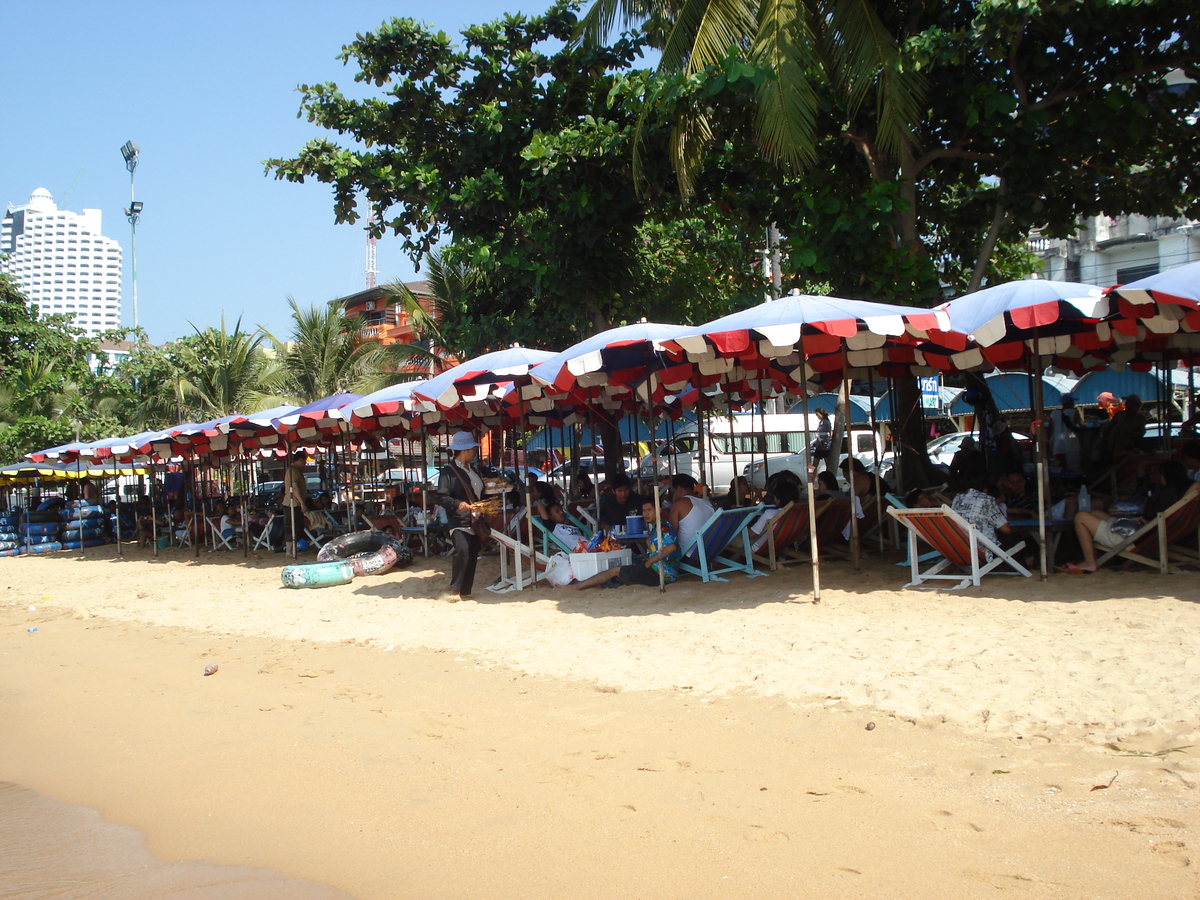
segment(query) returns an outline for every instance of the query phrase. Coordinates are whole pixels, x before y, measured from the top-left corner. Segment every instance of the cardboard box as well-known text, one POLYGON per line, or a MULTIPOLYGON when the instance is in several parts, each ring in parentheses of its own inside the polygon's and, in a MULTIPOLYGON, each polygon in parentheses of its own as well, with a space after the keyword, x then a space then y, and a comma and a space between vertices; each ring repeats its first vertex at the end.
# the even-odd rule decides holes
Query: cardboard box
POLYGON ((585 580, 602 571, 633 563, 632 550, 626 549, 617 551, 586 553, 570 553, 570 562, 572 574, 576 580, 585 580))

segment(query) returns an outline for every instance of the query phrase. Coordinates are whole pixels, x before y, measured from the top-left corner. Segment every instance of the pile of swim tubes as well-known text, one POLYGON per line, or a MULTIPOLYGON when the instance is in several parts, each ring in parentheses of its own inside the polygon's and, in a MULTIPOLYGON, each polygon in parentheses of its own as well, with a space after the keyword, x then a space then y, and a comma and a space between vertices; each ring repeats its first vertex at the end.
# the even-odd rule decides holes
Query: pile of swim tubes
POLYGON ((283 586, 290 588, 320 588, 350 583, 355 577, 382 574, 396 567, 407 567, 413 560, 411 550, 389 533, 378 531, 361 531, 340 536, 329 541, 320 550, 315 564, 293 565, 285 566, 280 573, 283 586))

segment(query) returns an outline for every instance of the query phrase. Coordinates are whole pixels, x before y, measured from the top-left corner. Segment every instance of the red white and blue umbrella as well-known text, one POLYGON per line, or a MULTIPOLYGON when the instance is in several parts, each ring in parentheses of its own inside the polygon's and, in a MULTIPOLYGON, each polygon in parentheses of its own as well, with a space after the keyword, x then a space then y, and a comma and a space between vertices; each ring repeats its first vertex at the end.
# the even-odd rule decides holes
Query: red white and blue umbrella
POLYGON ((487 423, 492 419, 499 420, 504 397, 515 385, 528 386, 530 381, 529 373, 532 368, 554 356, 552 352, 514 346, 468 360, 420 384, 412 392, 414 412, 420 415, 424 426, 445 428, 468 422, 487 423))
POLYGON ((1046 364, 1079 373, 1105 364, 1101 356, 1111 344, 1110 328, 1102 323, 1110 305, 1102 288, 1082 283, 1029 279, 1009 282, 966 294, 937 308, 949 318, 948 328, 931 330, 918 352, 918 360, 940 371, 989 371, 996 368, 1025 369, 1038 356, 1046 364))
POLYGON ((1117 348, 1112 359, 1117 363, 1136 360, 1140 362, 1160 361, 1179 356, 1177 351, 1184 350, 1194 354, 1200 347, 1200 262, 1177 267, 1109 290, 1110 295, 1116 302, 1110 316, 1117 348))
MULTIPOLYGON (((874 370, 884 375, 911 372, 915 364, 914 346, 931 332, 949 326, 947 316, 940 311, 821 296, 793 294, 717 319, 674 339, 679 361, 693 364, 692 387, 702 390, 715 384, 744 401, 764 396, 769 390, 799 392, 803 383, 813 379, 832 384, 844 375, 874 370)), ((667 392, 686 389, 686 382, 663 383, 667 392)))
POLYGON ((398 383, 362 397, 346 405, 342 411, 354 429, 372 434, 407 427, 411 424, 414 414, 411 407, 413 391, 425 383, 421 380, 398 383))
MULTIPOLYGON (((664 349, 667 342, 692 330, 687 326, 652 323, 644 321, 607 330, 579 342, 531 369, 530 374, 539 395, 530 397, 529 410, 541 425, 557 420, 566 424, 585 418, 588 411, 601 411, 613 417, 643 410, 656 399, 652 392, 664 378, 664 370, 679 365, 664 349)), ((667 380, 688 379, 691 368, 686 365, 678 376, 665 374, 667 380)))
POLYGON ((271 419, 271 425, 284 441, 289 443, 316 444, 325 443, 341 434, 348 422, 343 410, 346 406, 360 399, 361 395, 348 392, 341 392, 310 403, 271 419))

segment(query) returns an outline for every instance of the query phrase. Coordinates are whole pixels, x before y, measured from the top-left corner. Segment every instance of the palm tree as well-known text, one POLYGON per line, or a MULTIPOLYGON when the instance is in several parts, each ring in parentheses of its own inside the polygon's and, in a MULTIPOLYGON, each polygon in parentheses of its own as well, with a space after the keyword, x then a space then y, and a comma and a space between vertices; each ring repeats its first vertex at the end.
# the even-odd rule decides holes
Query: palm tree
POLYGON ((394 345, 397 358, 404 375, 410 378, 428 378, 455 364, 454 355, 448 348, 438 320, 444 317, 445 307, 441 298, 446 296, 443 278, 445 267, 439 253, 434 251, 430 257, 425 277, 433 297, 435 313, 426 309, 408 287, 399 279, 382 287, 390 303, 394 303, 404 310, 408 322, 418 334, 418 340, 412 343, 394 345))
MULTIPOLYGON (((757 88, 755 127, 762 151, 768 159, 796 169, 816 160, 816 126, 821 86, 830 90, 844 103, 846 116, 853 117, 871 101, 875 118, 874 148, 894 160, 908 154, 920 112, 924 83, 914 67, 903 64, 900 47, 881 19, 877 5, 866 0, 597 0, 579 27, 578 34, 585 42, 598 43, 618 25, 645 25, 664 33, 659 71, 693 75, 724 62, 732 49, 773 74, 757 88)), ((683 194, 689 194, 714 128, 702 107, 684 112, 671 132, 671 155, 683 194)))
POLYGON ((264 351, 263 345, 267 335, 260 330, 248 332, 242 330, 240 317, 232 332, 228 331, 223 314, 220 328, 195 329, 199 340, 182 348, 181 357, 189 374, 181 378, 179 385, 181 399, 190 402, 197 416, 203 419, 212 419, 235 413, 250 413, 275 405, 283 379, 280 363, 264 351))
POLYGON ((341 392, 368 393, 404 379, 398 368, 406 355, 402 345, 385 345, 361 338, 362 320, 348 321, 336 305, 317 306, 301 309, 293 298, 287 298, 293 314, 291 341, 285 342, 265 332, 273 344, 284 374, 282 390, 291 400, 304 404, 341 392))

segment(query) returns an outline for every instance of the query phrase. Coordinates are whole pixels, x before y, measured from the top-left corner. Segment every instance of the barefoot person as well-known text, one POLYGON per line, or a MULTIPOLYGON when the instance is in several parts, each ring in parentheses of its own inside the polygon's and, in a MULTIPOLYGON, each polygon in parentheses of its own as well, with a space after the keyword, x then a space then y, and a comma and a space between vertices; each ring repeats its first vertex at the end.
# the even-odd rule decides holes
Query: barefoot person
POLYGON ((642 514, 645 518, 647 533, 647 555, 644 561, 600 572, 584 581, 571 585, 576 590, 605 585, 616 587, 621 585, 636 584, 656 587, 659 583, 659 572, 661 567, 664 585, 677 580, 681 554, 677 540, 669 524, 662 522, 662 543, 660 547, 658 536, 659 509, 651 499, 642 503, 642 514))
POLYGON ((484 486, 481 478, 470 465, 476 459, 478 444, 469 432, 459 431, 453 437, 448 449, 455 454, 453 459, 440 470, 437 491, 437 501, 446 511, 452 523, 451 534, 452 543, 450 588, 456 595, 456 600, 470 598, 481 541, 473 527, 473 515, 470 504, 482 498, 484 486))
MULTIPOLYGON (((1118 546, 1147 520, 1140 517, 1119 517, 1104 511, 1079 511, 1074 516, 1075 529, 1082 551, 1082 560, 1078 564, 1072 563, 1059 567, 1058 571, 1070 574, 1092 573, 1097 569, 1096 546, 1109 550, 1118 546), (1113 529, 1116 518, 1122 518, 1127 527, 1113 529)), ((1146 503, 1146 515, 1151 517, 1165 511, 1184 497, 1194 497, 1200 493, 1200 483, 1190 481, 1182 463, 1169 459, 1150 471, 1151 486, 1146 503)))

